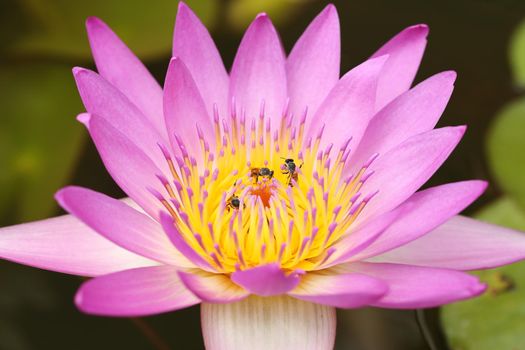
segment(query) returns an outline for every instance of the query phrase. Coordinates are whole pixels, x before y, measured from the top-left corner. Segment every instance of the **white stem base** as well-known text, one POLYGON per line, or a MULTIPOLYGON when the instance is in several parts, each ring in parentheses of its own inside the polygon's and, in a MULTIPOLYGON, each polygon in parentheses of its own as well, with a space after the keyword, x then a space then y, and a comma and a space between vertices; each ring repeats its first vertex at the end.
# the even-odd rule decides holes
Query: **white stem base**
POLYGON ((202 303, 201 308, 201 321, 206 350, 332 350, 334 345, 336 325, 336 313, 334 308, 298 300, 287 296, 269 297, 250 296, 242 301, 230 304, 216 304, 202 303))

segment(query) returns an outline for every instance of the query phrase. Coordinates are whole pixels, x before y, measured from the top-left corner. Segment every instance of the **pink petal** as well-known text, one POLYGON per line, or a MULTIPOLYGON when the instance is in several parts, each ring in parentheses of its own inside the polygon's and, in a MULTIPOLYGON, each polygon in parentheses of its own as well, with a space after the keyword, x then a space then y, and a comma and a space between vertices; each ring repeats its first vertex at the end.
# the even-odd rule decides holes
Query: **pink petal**
POLYGON ((77 219, 70 215, 66 215, 49 219, 7 227, 0 229, 0 257, 15 262, 53 271, 83 276, 96 276, 132 268, 157 265, 156 262, 135 254, 120 247, 104 238, 77 219))
POLYGON ((262 265, 246 270, 241 270, 234 272, 231 276, 232 281, 254 294, 261 296, 270 296, 284 294, 294 289, 299 283, 302 272, 298 271, 293 272, 287 275, 285 273, 276 263, 270 263, 272 264, 262 265))
POLYGON ((340 308, 354 308, 366 306, 380 299, 388 290, 386 283, 380 280, 366 275, 358 274, 330 274, 326 273, 308 273, 302 277, 301 282, 295 289, 288 293, 288 295, 303 300, 319 304, 323 304, 340 308))
POLYGON ((173 57, 178 57, 184 61, 200 92, 204 101, 209 115, 213 115, 213 105, 217 104, 220 112, 224 116, 227 110, 227 105, 229 78, 219 53, 209 33, 206 28, 197 17, 185 3, 181 1, 179 4, 175 25, 173 41, 173 57))
POLYGON ((520 232, 460 216, 456 216, 424 236, 405 245, 374 258, 373 260, 416 265, 464 270, 485 269, 507 264, 520 260, 525 259, 525 233, 520 232))
POLYGON ((379 301, 372 303, 373 306, 386 308, 407 309, 435 307, 441 305, 477 296, 485 290, 485 286, 475 277, 462 272, 450 270, 393 264, 363 263, 350 263, 338 266, 339 273, 352 272, 368 275, 382 280, 388 284, 389 290, 379 301))
POLYGON ((216 303, 227 303, 239 301, 247 297, 250 293, 244 289, 233 283, 229 277, 223 274, 218 274, 210 273, 200 270, 193 270, 190 272, 179 271, 179 276, 184 285, 200 299, 205 302, 216 303))
POLYGON ((98 70, 101 75, 118 89, 148 117, 158 132, 164 132, 165 128, 164 123, 162 105, 162 90, 158 83, 136 56, 131 51, 104 22, 95 17, 91 17, 86 20, 86 25, 93 56, 98 70))
POLYGON ((405 213, 409 208, 388 212, 363 225, 354 230, 347 233, 339 240, 333 244, 331 248, 336 250, 319 268, 322 269, 342 263, 351 259, 355 260, 353 257, 357 255, 375 242, 392 223, 405 213))
POLYGON ((395 98, 410 88, 418 69, 426 46, 426 38, 428 34, 428 27, 423 24, 412 26, 407 28, 395 36, 379 49, 372 57, 377 57, 388 54, 389 58, 383 69, 378 85, 376 106, 376 110, 379 110, 395 98))
POLYGON ((342 77, 330 92, 317 111, 314 117, 307 120, 306 127, 307 133, 306 139, 314 138, 324 126, 323 136, 320 146, 322 150, 331 143, 338 151, 340 146, 352 137, 349 147, 353 149, 359 142, 370 120, 373 116, 377 82, 381 69, 387 58, 387 56, 369 60, 356 67, 342 77))
POLYGON ((370 245, 352 258, 353 261, 362 260, 401 246, 422 236, 439 226, 453 216, 456 215, 468 206, 483 193, 487 186, 487 182, 474 180, 447 184, 430 188, 416 193, 412 196, 394 211, 403 211, 389 227, 370 245))
POLYGON ((184 308, 200 303, 200 300, 184 287, 178 278, 177 271, 173 266, 164 265, 160 266, 132 269, 98 277, 84 283, 80 288, 75 298, 76 305, 82 311, 89 314, 107 316, 132 317, 152 315, 184 308))
POLYGON ((361 189, 361 193, 371 193, 379 191, 370 201, 358 218, 358 222, 366 220, 371 216, 386 212, 396 207, 407 199, 426 182, 448 157, 460 140, 465 131, 465 126, 458 127, 448 127, 432 130, 412 137, 405 141, 374 161, 370 167, 374 173, 364 184, 361 189))
POLYGON ((410 90, 397 97, 373 117, 356 151, 352 154, 349 163, 354 165, 348 172, 354 172, 375 153, 383 154, 410 137, 434 128, 445 108, 452 93, 456 76, 455 72, 447 71, 430 77, 410 90))
POLYGON ((299 118, 304 112, 306 107, 311 115, 315 113, 321 103, 339 79, 340 65, 340 31, 338 14, 334 5, 329 4, 311 23, 296 43, 289 56, 286 63, 286 68, 288 83, 288 93, 290 100, 289 111, 299 118))
POLYGON ((156 176, 162 174, 149 157, 145 154, 128 138, 109 124, 105 119, 94 115, 84 115, 83 121, 88 127, 89 131, 107 170, 119 187, 125 192, 147 212, 151 217, 158 218, 159 212, 163 208, 159 200, 151 193, 149 189, 162 193, 166 192, 160 181, 156 176))
POLYGON ((146 117, 131 103, 129 99, 107 81, 94 72, 78 67, 73 69, 74 75, 80 95, 87 111, 91 114, 97 115, 103 118, 113 127, 121 132, 146 153, 155 163, 159 168, 168 171, 167 163, 157 143, 168 144, 165 140, 146 117))
POLYGON ((174 225, 173 218, 168 214, 164 212, 160 212, 160 221, 163 228, 165 232, 173 244, 178 250, 182 254, 190 261, 195 265, 205 270, 213 273, 216 269, 212 267, 209 262, 196 252, 184 239, 181 234, 174 225))
POLYGON ((177 251, 163 231, 159 224, 146 215, 132 208, 123 202, 94 191, 78 187, 66 187, 57 193, 56 197, 61 206, 70 213, 77 217, 93 229, 111 241, 120 246, 135 253, 163 263, 185 267, 194 267, 189 261, 177 251))
POLYGON ((166 125, 173 149, 178 149, 176 137, 181 139, 190 155, 202 161, 202 156, 204 152, 201 148, 198 130, 202 131, 204 139, 211 143, 212 150, 215 146, 214 142, 215 138, 211 117, 208 114, 204 102, 190 73, 182 61, 178 58, 172 58, 169 65, 164 88, 164 110, 166 121, 166 125))
POLYGON ((263 103, 266 118, 270 118, 273 129, 279 128, 287 96, 287 88, 284 53, 277 33, 270 20, 266 14, 259 14, 247 30, 241 42, 232 67, 230 78, 229 100, 234 99, 237 106, 246 112, 248 128, 252 120, 258 118, 263 103))

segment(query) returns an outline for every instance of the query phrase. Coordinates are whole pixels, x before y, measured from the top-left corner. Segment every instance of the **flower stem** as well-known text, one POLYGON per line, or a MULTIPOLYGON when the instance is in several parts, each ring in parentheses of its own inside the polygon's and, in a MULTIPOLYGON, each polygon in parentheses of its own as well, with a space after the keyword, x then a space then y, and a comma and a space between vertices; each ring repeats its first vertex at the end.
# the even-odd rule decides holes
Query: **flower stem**
POLYGON ((154 349, 159 350, 170 350, 170 348, 166 342, 162 338, 146 321, 140 318, 130 318, 130 320, 140 331, 150 343, 154 349))
POLYGON ((430 350, 438 350, 433 338, 431 332, 428 327, 425 316, 424 311, 424 309, 416 309, 415 311, 416 319, 419 329, 427 345, 430 350))
POLYGON ((205 303, 201 304, 201 322, 206 350, 287 350, 291 349, 312 350, 332 350, 334 345, 336 325, 336 313, 334 308, 295 299, 287 296, 265 297, 251 296, 241 301, 228 304, 213 304, 205 303))

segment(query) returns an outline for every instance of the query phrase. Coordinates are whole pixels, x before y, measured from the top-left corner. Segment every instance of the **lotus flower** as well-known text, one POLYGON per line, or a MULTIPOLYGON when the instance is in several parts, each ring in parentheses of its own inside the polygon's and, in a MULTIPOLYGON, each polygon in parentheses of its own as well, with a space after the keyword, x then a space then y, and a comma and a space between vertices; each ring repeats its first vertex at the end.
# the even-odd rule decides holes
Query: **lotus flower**
POLYGON ((77 118, 86 126, 110 175, 131 199, 118 200, 82 187, 67 187, 58 192, 55 198, 70 215, 4 228, 0 233, 0 257, 17 262, 69 274, 94 277, 82 285, 75 298, 78 308, 86 313, 111 316, 139 316, 171 311, 202 303, 202 325, 207 349, 332 349, 335 333, 335 309, 369 306, 400 309, 432 307, 479 295, 485 286, 465 271, 510 263, 525 257, 525 235, 457 215, 483 192, 487 183, 475 180, 452 183, 417 191, 445 161, 463 136, 465 126, 434 128, 452 93, 456 73, 449 71, 437 74, 410 88, 426 46, 427 26, 418 24, 400 32, 366 61, 339 78, 340 40, 336 8, 330 4, 311 23, 286 58, 270 18, 260 13, 245 32, 229 75, 207 30, 185 4, 180 3, 174 32, 173 51, 163 89, 119 38, 98 18, 87 19, 88 36, 99 74, 79 67, 72 70, 87 112, 77 118))

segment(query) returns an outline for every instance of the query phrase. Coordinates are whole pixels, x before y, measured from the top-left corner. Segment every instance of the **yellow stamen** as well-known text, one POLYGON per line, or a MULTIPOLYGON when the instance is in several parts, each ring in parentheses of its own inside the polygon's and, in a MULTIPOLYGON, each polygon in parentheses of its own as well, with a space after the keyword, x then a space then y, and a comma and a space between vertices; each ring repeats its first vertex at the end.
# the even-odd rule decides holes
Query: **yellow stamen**
POLYGON ((279 263, 284 270, 302 269, 306 271, 318 268, 333 252, 333 246, 347 233, 371 197, 362 197, 359 192, 368 175, 366 165, 354 177, 342 178, 343 171, 348 155, 347 145, 338 150, 328 147, 320 151, 322 131, 311 139, 305 140, 305 115, 298 124, 288 115, 283 116, 279 131, 272 130, 270 121, 265 119, 263 107, 259 117, 247 120, 242 111, 239 119, 235 113, 230 120, 233 125, 221 124, 216 109, 214 118, 215 142, 206 139, 199 133, 203 159, 200 163, 184 151, 175 163, 164 150, 172 178, 161 179, 166 190, 165 198, 159 195, 162 203, 173 217, 178 230, 189 245, 220 273, 230 273, 238 269, 245 269, 272 262, 279 263), (246 122, 251 130, 246 135, 246 122), (216 144, 215 150, 210 149, 210 144, 216 144), (286 163, 284 159, 291 159, 293 164, 286 163), (239 200, 232 203, 232 198, 239 200))

